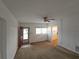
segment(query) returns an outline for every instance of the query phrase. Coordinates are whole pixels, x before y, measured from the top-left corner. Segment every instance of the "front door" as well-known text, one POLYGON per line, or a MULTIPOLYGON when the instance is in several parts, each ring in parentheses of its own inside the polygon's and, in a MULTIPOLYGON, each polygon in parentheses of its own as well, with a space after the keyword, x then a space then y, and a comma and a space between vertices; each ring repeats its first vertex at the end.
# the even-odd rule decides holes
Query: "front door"
POLYGON ((28 44, 29 42, 29 28, 28 27, 24 27, 23 30, 23 44, 28 44))

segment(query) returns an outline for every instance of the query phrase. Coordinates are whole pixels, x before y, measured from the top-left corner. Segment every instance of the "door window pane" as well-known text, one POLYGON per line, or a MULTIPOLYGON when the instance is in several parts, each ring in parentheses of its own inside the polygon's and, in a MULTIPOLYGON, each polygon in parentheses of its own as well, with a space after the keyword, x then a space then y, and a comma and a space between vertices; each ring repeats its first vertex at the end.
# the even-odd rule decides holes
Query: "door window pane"
POLYGON ((23 37, 24 41, 26 39, 28 39, 28 29, 26 28, 24 29, 23 30, 23 37))

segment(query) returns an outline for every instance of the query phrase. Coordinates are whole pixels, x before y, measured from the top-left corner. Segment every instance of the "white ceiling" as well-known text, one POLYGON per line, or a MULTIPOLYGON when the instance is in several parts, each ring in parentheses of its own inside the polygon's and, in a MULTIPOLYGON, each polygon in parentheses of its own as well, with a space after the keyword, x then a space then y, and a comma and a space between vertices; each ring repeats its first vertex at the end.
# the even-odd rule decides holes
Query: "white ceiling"
POLYGON ((58 19, 62 19, 66 17, 69 17, 71 15, 75 16, 73 15, 77 16, 79 13, 79 0, 3 0, 4 3, 7 7, 14 15, 17 19, 18 21, 23 22, 43 22, 43 21, 42 17, 47 16, 51 17, 52 18, 58 19))

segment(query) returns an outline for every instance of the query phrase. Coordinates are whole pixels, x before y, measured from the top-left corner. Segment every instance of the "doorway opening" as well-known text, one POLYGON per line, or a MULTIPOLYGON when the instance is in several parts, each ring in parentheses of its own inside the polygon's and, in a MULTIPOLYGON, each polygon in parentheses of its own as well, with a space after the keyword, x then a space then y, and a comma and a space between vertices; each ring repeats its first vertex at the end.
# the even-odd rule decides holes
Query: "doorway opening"
POLYGON ((56 47, 58 44, 58 26, 56 25, 57 26, 53 26, 52 29, 52 37, 51 41, 54 47, 56 47))

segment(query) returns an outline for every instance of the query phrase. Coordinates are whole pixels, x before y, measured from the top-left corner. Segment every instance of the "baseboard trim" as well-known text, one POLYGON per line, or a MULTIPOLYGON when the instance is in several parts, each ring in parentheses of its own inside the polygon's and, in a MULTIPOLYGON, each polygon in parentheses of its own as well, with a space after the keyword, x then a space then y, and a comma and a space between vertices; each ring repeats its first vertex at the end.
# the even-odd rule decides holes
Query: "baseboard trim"
POLYGON ((79 56, 79 54, 68 49, 62 46, 58 46, 58 47, 61 51, 62 48, 63 52, 70 54, 77 56, 79 56))
POLYGON ((44 40, 44 41, 32 42, 29 44, 34 44, 44 42, 51 42, 48 40, 44 40))
POLYGON ((17 48, 14 58, 15 59, 16 56, 19 50, 18 48, 17 48))

